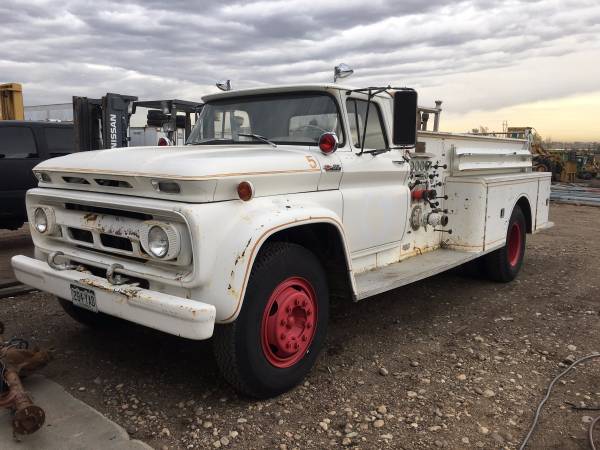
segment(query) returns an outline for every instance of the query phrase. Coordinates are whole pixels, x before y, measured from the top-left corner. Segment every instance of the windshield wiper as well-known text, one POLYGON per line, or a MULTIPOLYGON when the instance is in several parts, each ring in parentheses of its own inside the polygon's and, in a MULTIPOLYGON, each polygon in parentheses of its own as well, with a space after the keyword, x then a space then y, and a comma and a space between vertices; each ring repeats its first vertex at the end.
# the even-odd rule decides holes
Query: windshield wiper
MULTIPOLYGON (((375 156, 393 150, 404 150, 407 148, 402 146, 398 147, 397 146, 395 147, 391 147, 379 149, 369 150, 364 150, 363 153, 367 153, 371 154, 375 156)), ((407 162, 410 161, 410 158, 407 159, 404 155, 403 157, 407 162)))
POLYGON ((206 140, 191 142, 190 142, 185 145, 200 145, 213 143, 218 142, 232 142, 234 141, 230 138, 211 138, 206 140))
POLYGON ((261 141, 267 143, 273 147, 277 148, 277 145, 273 142, 266 138, 260 135, 256 134, 242 133, 238 133, 238 136, 246 137, 250 137, 261 141))
POLYGON ((392 148, 382 148, 384 149, 365 150, 361 152, 364 153, 371 154, 374 156, 387 152, 392 150, 392 148))

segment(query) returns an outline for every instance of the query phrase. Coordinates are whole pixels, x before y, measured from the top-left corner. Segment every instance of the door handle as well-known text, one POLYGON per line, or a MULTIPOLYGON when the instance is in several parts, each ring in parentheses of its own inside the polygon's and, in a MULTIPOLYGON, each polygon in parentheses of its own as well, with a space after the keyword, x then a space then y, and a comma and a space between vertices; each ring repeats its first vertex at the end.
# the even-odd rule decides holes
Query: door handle
POLYGON ((406 161, 404 160, 392 160, 393 165, 394 164, 401 165, 406 163, 406 161))

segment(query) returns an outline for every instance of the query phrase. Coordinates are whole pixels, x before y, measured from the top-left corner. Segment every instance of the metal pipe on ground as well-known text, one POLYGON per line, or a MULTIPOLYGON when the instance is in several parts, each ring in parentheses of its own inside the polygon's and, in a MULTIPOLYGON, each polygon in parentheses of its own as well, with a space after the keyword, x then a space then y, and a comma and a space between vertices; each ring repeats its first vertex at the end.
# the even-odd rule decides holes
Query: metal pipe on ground
POLYGON ((47 351, 35 348, 31 350, 27 341, 20 339, 14 339, 4 342, 3 336, 4 330, 4 324, 0 321, 0 407, 8 408, 13 411, 12 427, 14 433, 24 435, 33 433, 41 428, 45 421, 45 414, 42 408, 34 404, 32 400, 26 392, 19 376, 29 374, 45 366, 50 361, 50 356, 47 351))
POLYGON ((552 201, 589 206, 600 206, 600 189, 582 186, 570 185, 552 185, 550 198, 552 201))

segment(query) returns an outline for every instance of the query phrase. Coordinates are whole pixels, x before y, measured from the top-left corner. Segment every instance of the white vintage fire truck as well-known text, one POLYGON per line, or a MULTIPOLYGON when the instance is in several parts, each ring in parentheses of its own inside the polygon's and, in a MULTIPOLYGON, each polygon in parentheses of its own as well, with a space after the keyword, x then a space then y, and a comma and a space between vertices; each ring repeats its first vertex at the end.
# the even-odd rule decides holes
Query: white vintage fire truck
POLYGON ((72 318, 90 326, 106 326, 115 317, 190 339, 213 339, 216 360, 225 378, 241 393, 261 398, 277 395, 296 385, 310 370, 325 342, 330 302, 334 299, 359 301, 478 259, 492 281, 513 281, 523 264, 526 236, 552 226, 548 220, 550 173, 533 172, 528 140, 445 133, 438 130, 440 108, 419 108, 415 90, 391 87, 352 89, 334 83, 227 91, 204 97, 205 104, 186 146, 124 148, 74 154, 45 161, 34 169, 40 185, 27 194, 27 207, 36 257, 16 256, 11 261, 19 281, 55 295, 72 318), (428 131, 428 119, 433 113, 435 125, 428 131))

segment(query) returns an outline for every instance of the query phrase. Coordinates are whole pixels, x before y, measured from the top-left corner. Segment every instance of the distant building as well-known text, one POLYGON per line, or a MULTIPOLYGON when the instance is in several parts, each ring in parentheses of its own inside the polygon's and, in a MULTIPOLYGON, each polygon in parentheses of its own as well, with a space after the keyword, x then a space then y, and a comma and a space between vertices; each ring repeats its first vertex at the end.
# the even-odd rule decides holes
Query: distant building
POLYGON ((62 104, 36 105, 34 106, 25 106, 25 120, 40 121, 73 122, 73 107, 72 103, 64 103, 62 104))

